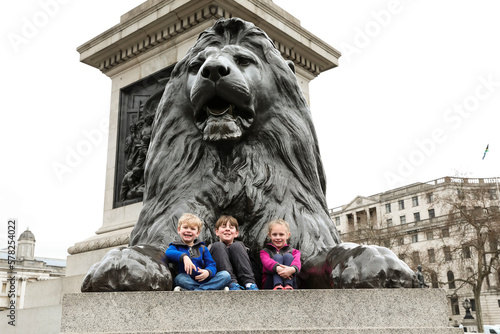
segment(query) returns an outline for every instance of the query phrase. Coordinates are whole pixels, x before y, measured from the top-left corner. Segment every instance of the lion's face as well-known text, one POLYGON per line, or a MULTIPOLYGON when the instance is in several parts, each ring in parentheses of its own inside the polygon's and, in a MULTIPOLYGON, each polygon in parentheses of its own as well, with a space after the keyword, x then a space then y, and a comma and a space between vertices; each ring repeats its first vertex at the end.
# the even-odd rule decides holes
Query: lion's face
POLYGON ((270 91, 264 86, 268 85, 268 81, 262 79, 265 74, 265 69, 259 56, 248 48, 238 45, 227 45, 223 46, 210 46, 193 57, 188 64, 187 92, 194 109, 195 122, 198 128, 202 132, 204 141, 217 142, 238 141, 251 126, 254 121, 256 110, 260 110, 263 106, 258 103, 264 99, 258 98, 263 92, 270 91))

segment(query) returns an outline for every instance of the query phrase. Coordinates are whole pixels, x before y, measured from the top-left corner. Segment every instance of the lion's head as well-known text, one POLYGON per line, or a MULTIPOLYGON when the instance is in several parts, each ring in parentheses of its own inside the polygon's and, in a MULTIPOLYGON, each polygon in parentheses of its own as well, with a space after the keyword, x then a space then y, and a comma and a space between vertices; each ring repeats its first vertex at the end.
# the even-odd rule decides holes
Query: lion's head
POLYGON ((275 70, 284 71, 279 75, 293 76, 293 62, 285 62, 270 39, 263 31, 252 24, 239 19, 220 20, 211 28, 201 34, 196 44, 176 67, 172 75, 183 77, 186 83, 185 92, 193 109, 194 120, 197 127, 203 135, 203 139, 210 142, 227 142, 239 140, 253 125, 257 112, 264 113, 271 108, 277 94, 276 83, 280 86, 285 82, 276 77, 275 70))
POLYGON ((324 194, 325 182, 316 136, 308 106, 295 76, 293 63, 284 59, 270 38, 259 28, 238 18, 220 20, 200 35, 196 43, 175 67, 158 107, 146 163, 144 205, 138 222, 131 237, 131 244, 145 243, 166 244, 176 236, 176 221, 183 212, 191 212, 200 216, 207 224, 204 237, 209 240, 214 238, 212 225, 221 214, 230 214, 240 221, 240 235, 249 245, 258 248, 267 233, 263 225, 276 218, 283 218, 290 223, 295 242, 315 242, 317 247, 304 254, 310 254, 340 241, 329 217, 324 194))

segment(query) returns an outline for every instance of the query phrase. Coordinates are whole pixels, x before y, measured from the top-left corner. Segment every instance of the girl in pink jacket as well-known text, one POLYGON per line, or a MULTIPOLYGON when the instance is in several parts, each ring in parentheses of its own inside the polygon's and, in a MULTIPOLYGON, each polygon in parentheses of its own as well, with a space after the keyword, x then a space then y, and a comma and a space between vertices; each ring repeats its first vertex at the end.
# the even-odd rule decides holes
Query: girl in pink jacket
POLYGON ((281 219, 271 221, 268 225, 268 236, 271 241, 260 252, 260 256, 263 267, 263 289, 284 290, 292 290, 297 287, 297 275, 299 274, 301 266, 300 258, 301 254, 299 250, 293 248, 286 243, 291 234, 288 223, 281 219))

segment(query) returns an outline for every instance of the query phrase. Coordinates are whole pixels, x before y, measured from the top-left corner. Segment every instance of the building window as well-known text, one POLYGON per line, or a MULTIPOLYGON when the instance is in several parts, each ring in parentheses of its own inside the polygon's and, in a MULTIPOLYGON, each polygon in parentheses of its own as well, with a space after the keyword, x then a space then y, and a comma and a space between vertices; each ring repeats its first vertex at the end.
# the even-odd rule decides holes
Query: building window
POLYGON ((415 212, 414 215, 414 221, 416 222, 420 221, 420 214, 419 212, 415 212))
POLYGON ((490 235, 488 239, 491 253, 492 252, 496 252, 498 249, 498 241, 495 235, 490 235))
POLYGON ((433 209, 429 209, 428 211, 429 217, 430 219, 435 218, 435 210, 433 209))
POLYGON ((387 219, 387 227, 391 227, 393 224, 392 218, 388 218, 390 219, 387 219))
POLYGON ((415 207, 419 205, 418 198, 418 196, 414 196, 413 198, 412 196, 412 203, 413 207, 415 207))
POLYGON ((339 226, 340 224, 340 217, 335 217, 335 222, 336 226, 339 226))
POLYGON ((452 260, 451 251, 449 246, 447 246, 443 248, 444 255, 445 261, 450 261, 452 260))
POLYGON ((414 234, 413 236, 412 234, 412 243, 414 243, 418 242, 418 234, 414 234))
POLYGON ((479 217, 483 216, 483 211, 482 207, 478 206, 475 206, 473 210, 473 213, 475 217, 479 217))
POLYGON ((418 251, 414 251, 412 254, 412 258, 413 262, 415 265, 419 265, 421 263, 419 253, 418 251))
POLYGON ((476 310, 475 299, 470 299, 471 305, 471 311, 475 312, 476 310))
POLYGON ((428 249, 428 257, 429 263, 435 263, 435 254, 434 249, 428 249))
POLYGON ((465 196, 462 190, 461 189, 457 189, 457 195, 459 199, 464 199, 465 197, 465 196))
POLYGON ((386 203, 385 206, 385 212, 387 213, 391 213, 391 203, 386 203))
POLYGON ((431 278, 432 288, 439 288, 438 279, 437 274, 434 272, 431 273, 431 278))
POLYGON ((404 200, 399 200, 398 203, 399 206, 399 210, 403 210, 405 208, 404 204, 404 200))
POLYGON ((428 240, 433 240, 433 231, 428 231, 426 234, 427 241, 428 240))
POLYGON ((433 195, 432 193, 428 193, 426 199, 427 197, 427 203, 432 203, 433 201, 433 195))
POLYGON ((448 237, 450 236, 449 232, 449 228, 445 228, 443 229, 442 230, 442 237, 448 237))
POLYGON ((401 237, 401 239, 400 237, 398 241, 399 245, 404 245, 404 237, 401 237))
POLYGON ((448 283, 449 289, 455 289, 456 287, 454 277, 454 275, 452 271, 448 271, 447 274, 448 283))
POLYGON ((497 192, 495 189, 490 189, 489 192, 490 198, 491 200, 495 200, 498 199, 497 192))
POLYGON ((470 259, 471 257, 471 251, 470 247, 471 246, 466 245, 462 246, 462 253, 464 258, 466 259, 470 259))
POLYGON ((457 297, 452 297, 451 296, 450 301, 452 312, 453 315, 459 315, 460 313, 460 308, 459 304, 458 299, 457 297))
POLYGON ((402 216, 400 216, 400 222, 401 224, 405 224, 406 222, 406 216, 404 215, 402 216))

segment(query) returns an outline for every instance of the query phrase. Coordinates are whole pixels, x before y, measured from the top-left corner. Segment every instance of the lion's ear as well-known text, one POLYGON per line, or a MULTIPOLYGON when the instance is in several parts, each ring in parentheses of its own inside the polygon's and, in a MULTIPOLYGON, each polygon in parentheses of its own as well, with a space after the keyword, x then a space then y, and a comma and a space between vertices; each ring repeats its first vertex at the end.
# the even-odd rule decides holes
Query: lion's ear
POLYGON ((289 67, 292 71, 294 74, 295 72, 295 65, 293 61, 289 60, 286 61, 289 67))

